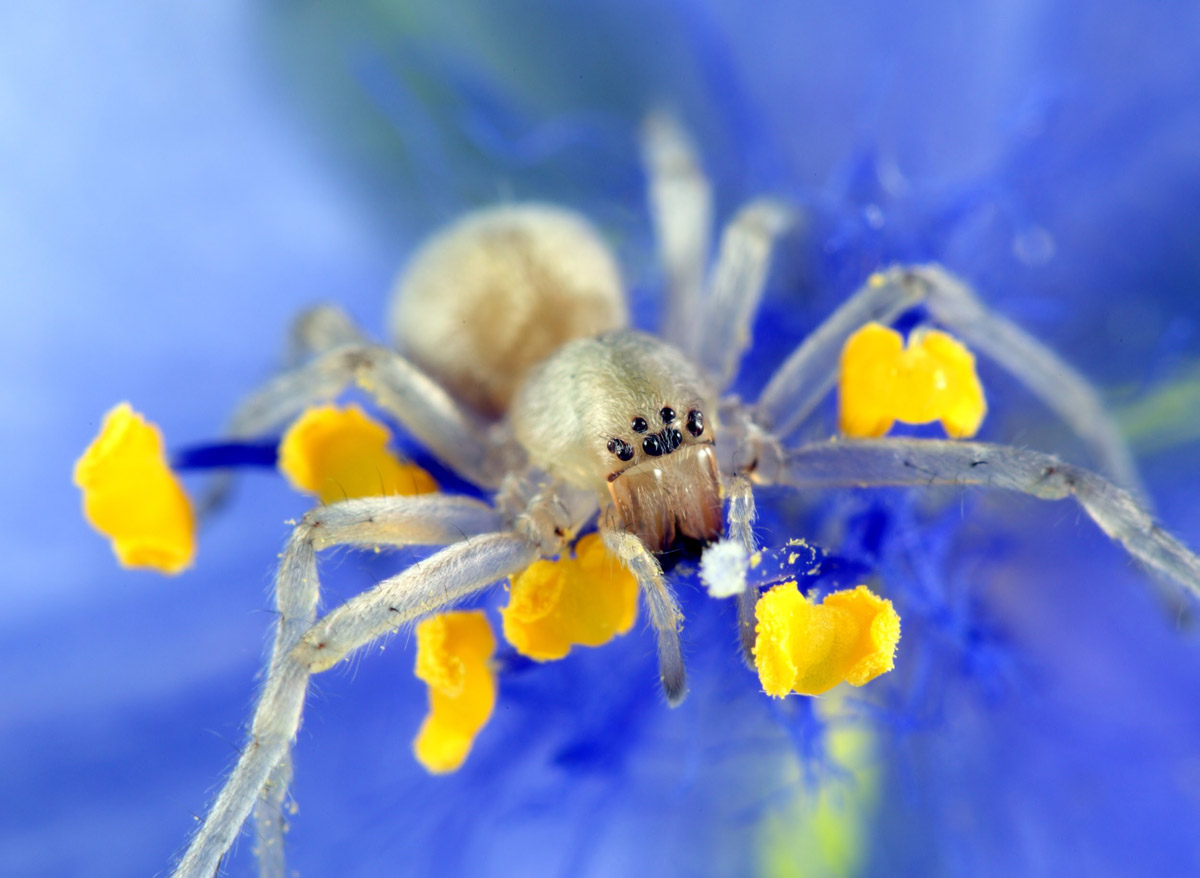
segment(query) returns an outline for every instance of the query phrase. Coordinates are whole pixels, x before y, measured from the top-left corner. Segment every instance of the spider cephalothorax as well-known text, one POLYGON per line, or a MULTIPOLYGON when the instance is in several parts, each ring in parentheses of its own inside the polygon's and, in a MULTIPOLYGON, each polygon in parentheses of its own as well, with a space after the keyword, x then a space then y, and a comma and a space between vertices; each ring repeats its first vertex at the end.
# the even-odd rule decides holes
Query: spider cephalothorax
POLYGON ((553 354, 528 377, 515 398, 510 415, 517 437, 532 461, 569 484, 596 492, 602 500, 611 499, 615 517, 609 525, 633 534, 653 553, 661 553, 681 537, 704 542, 716 539, 722 533, 720 475, 713 446, 714 427, 703 428, 703 413, 709 393, 695 366, 675 348, 646 333, 618 330, 572 341, 553 354), (690 413, 681 425, 675 408, 690 413))

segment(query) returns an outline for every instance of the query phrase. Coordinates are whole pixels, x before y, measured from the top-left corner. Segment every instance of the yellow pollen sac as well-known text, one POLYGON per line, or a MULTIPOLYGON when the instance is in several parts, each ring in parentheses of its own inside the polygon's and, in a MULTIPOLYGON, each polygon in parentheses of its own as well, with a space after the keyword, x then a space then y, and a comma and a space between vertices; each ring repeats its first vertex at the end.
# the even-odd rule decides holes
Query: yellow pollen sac
POLYGON ((496 681, 489 664, 496 642, 484 610, 446 612, 422 621, 416 626, 417 652, 415 675, 429 685, 429 711, 413 744, 415 757, 428 772, 435 774, 457 771, 467 757, 475 737, 490 718, 496 700, 496 681))
POLYGON ((969 438, 978 431, 987 409, 982 387, 975 370, 975 358, 963 344, 944 332, 933 330, 912 333, 906 348, 899 332, 875 322, 858 329, 846 342, 841 353, 839 375, 839 420, 842 433, 855 439, 885 436, 896 420, 914 425, 938 420, 951 438, 969 438))
POLYGON ((111 539, 115 554, 122 566, 149 568, 170 574, 178 573, 190 565, 195 553, 195 521, 189 500, 178 478, 168 467, 161 432, 127 403, 120 403, 106 414, 99 433, 75 464, 73 480, 83 493, 83 514, 91 526, 111 539))
POLYGON ((310 408, 292 424, 279 444, 278 468, 297 490, 318 495, 325 504, 360 497, 388 495, 413 495, 435 492, 439 488, 428 472, 413 464, 402 463, 387 447, 390 437, 388 428, 371 418, 354 404, 343 408, 327 405, 310 408))
POLYGON ((890 601, 877 597, 864 586, 828 595, 821 604, 811 603, 792 582, 775 586, 759 599, 756 606, 755 662, 764 691, 769 695, 781 698, 792 692, 816 696, 844 681, 857 687, 894 668, 894 653, 900 637, 900 620, 890 601))
POLYGON ((572 645, 599 646, 630 630, 637 616, 638 585, 632 574, 607 552, 599 535, 591 534, 579 540, 574 551, 576 557, 537 561, 511 581, 511 593, 508 606, 501 609, 505 638, 520 653, 539 662, 566 657, 572 645))

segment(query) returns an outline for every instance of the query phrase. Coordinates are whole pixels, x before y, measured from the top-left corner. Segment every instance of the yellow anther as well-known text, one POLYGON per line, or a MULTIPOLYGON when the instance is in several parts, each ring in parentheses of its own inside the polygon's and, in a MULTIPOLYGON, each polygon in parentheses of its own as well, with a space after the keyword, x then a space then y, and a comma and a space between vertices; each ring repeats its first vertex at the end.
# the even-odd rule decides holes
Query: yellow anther
POLYGON ((180 572, 191 564, 195 551, 195 522, 189 500, 178 479, 167 465, 161 432, 124 402, 106 413, 99 433, 75 464, 74 483, 83 491, 83 513, 90 525, 111 539, 114 551, 120 563, 127 567, 146 567, 172 574, 180 572))
POLYGON ((447 612, 424 620, 416 626, 417 652, 415 675, 429 685, 429 711, 413 744, 415 758, 432 774, 451 772, 459 768, 469 753, 476 736, 491 716, 496 698, 495 677, 489 665, 496 643, 484 610, 447 612))
POLYGON ((316 494, 326 503, 366 496, 423 494, 437 491, 437 484, 425 470, 413 464, 402 463, 387 447, 390 437, 389 430, 353 404, 343 408, 327 405, 308 409, 288 430, 279 445, 278 468, 299 491, 316 494))
POLYGON ((539 661, 559 659, 567 655, 572 645, 599 646, 630 630, 636 618, 638 589, 634 576, 606 551, 599 535, 592 534, 581 538, 575 547, 575 557, 555 561, 539 560, 512 580, 509 605, 501 610, 505 637, 519 653, 539 661))
POLYGON ((977 432, 987 409, 982 387, 976 373, 974 356, 959 342, 945 333, 935 330, 913 333, 906 348, 898 331, 871 322, 853 334, 843 346, 839 375, 839 420, 842 433, 856 438, 885 436, 896 420, 917 425, 940 420, 947 434, 954 438, 968 438, 977 432))
POLYGON ((792 582, 776 586, 759 598, 756 607, 755 662, 764 691, 770 695, 782 698, 792 691, 810 695, 823 693, 843 681, 859 687, 893 668, 895 649, 900 637, 900 621, 890 601, 875 596, 864 586, 831 594, 820 604, 811 603, 792 582))

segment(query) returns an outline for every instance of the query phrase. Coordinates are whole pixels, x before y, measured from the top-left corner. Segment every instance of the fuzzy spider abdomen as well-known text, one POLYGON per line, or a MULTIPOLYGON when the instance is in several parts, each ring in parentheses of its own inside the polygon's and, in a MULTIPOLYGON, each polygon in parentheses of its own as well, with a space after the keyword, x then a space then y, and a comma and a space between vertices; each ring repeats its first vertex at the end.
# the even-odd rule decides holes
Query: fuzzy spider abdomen
POLYGON ((392 336, 399 349, 458 398, 490 417, 502 416, 528 371, 570 340, 626 326, 628 317, 623 286, 615 260, 596 230, 580 214, 545 204, 504 205, 476 211, 432 237, 419 249, 394 288, 389 320, 392 336))

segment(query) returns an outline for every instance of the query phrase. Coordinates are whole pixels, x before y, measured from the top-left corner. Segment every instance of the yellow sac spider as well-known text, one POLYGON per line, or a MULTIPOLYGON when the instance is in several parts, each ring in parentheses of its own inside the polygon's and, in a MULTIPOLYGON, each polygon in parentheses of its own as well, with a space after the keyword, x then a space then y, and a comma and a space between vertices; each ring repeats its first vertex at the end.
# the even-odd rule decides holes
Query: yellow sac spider
MULTIPOLYGON (((740 643, 748 657, 755 651, 757 586, 746 585, 755 561, 753 484, 811 488, 892 485, 973 485, 1018 491, 1043 499, 1074 498, 1103 530, 1141 561, 1199 592, 1200 560, 1158 527, 1140 497, 1136 474, 1115 426, 1084 379, 1020 329, 988 311, 966 285, 938 266, 899 266, 878 272, 786 358, 753 404, 726 395, 748 343, 774 240, 789 224, 791 211, 773 200, 755 200, 740 210, 723 232, 712 269, 708 272, 711 192, 686 134, 667 117, 653 116, 643 131, 650 209, 667 281, 662 337, 631 330, 620 275, 611 253, 584 219, 559 207, 525 204, 479 210, 436 235, 419 249, 395 288, 389 320, 395 348, 371 344, 338 310, 322 307, 303 316, 295 332, 309 359, 252 394, 231 421, 232 439, 261 437, 354 383, 450 468, 491 494, 492 502, 440 494, 356 499, 314 509, 297 524, 283 552, 275 583, 279 627, 247 744, 174 874, 211 877, 253 808, 257 819, 260 857, 272 858, 269 874, 283 874, 280 812, 309 678, 401 627, 443 610, 544 558, 562 555, 569 539, 597 516, 602 543, 637 580, 656 633, 661 685, 672 706, 687 692, 679 636, 681 613, 656 555, 682 539, 707 545, 701 571, 713 594, 737 594, 740 643), (850 437, 794 446, 790 438, 837 382, 840 358, 864 346, 887 347, 895 398, 843 399, 844 425, 861 415, 863 436, 880 434, 893 419, 944 420, 959 434, 970 434, 982 415, 982 395, 963 413, 960 399, 932 404, 920 394, 920 374, 954 379, 974 401, 976 387, 964 371, 972 356, 942 338, 921 338, 906 351, 885 333, 863 342, 863 326, 890 323, 918 304, 948 332, 1011 372, 1091 446, 1107 479, 1035 451, 969 441, 850 437), (319 583, 315 552, 332 546, 374 546, 439 545, 446 548, 317 618, 319 583)), ((793 645, 771 647, 772 691, 823 691, 831 679, 805 679, 793 645)), ((857 639, 866 628, 832 603, 820 610, 785 592, 773 593, 780 609, 770 625, 822 613, 857 639)), ((849 360, 843 393, 873 393, 873 358, 864 372, 849 360)), ((889 635, 899 623, 885 612, 867 626, 889 635)))

